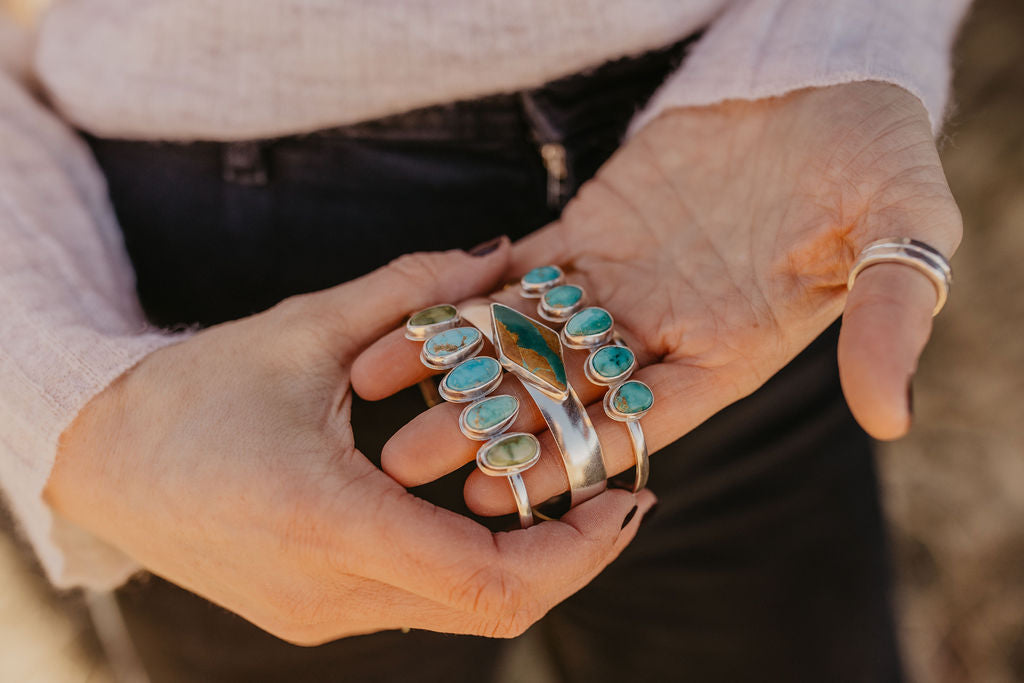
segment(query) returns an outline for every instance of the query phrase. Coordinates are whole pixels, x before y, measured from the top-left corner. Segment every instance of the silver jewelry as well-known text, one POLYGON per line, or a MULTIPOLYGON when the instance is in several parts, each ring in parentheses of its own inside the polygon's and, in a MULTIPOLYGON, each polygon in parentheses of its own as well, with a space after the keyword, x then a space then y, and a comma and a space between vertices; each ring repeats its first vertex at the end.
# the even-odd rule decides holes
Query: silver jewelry
POLYGON ((639 421, 651 408, 654 400, 653 393, 649 386, 637 380, 630 380, 617 385, 607 392, 604 398, 604 407, 607 417, 626 424, 635 458, 635 474, 632 491, 637 492, 646 486, 649 475, 649 456, 644 434, 639 421))
POLYGON ((458 311, 456 307, 450 304, 439 304, 412 314, 405 325, 405 338, 415 341, 422 341, 438 333, 458 326, 460 322, 458 311))
POLYGON ((564 280, 564 272, 557 266, 549 265, 535 268, 524 275, 520 281, 521 295, 526 298, 540 298, 543 293, 553 287, 561 284, 564 280))
POLYGON ((432 369, 443 370, 450 368, 469 358, 475 357, 481 350, 483 343, 483 337, 475 327, 464 326, 449 329, 439 333, 427 339, 421 350, 421 360, 423 364, 432 369))
POLYGON ((883 263, 897 263, 910 266, 929 278, 935 289, 937 300, 932 316, 937 315, 945 305, 952 282, 952 271, 947 259, 937 250, 925 243, 909 238, 892 237, 874 241, 867 245, 860 253, 850 273, 847 284, 849 289, 853 288, 857 276, 866 268, 883 263))
POLYGON ((519 400, 513 396, 505 394, 501 394, 480 399, 466 406, 460 415, 459 426, 463 434, 469 438, 475 440, 486 441, 508 429, 519 413, 519 400))
POLYGON ((582 288, 577 285, 569 284, 562 284, 549 289, 542 294, 538 306, 538 315, 547 321, 559 323, 566 321, 583 308, 585 301, 585 294, 582 288))
POLYGON ((521 527, 525 529, 532 526, 534 519, 526 488, 521 474, 538 462, 541 454, 539 441, 532 433, 510 433, 493 438, 478 449, 476 459, 478 467, 487 476, 504 476, 508 478, 517 509, 521 527))

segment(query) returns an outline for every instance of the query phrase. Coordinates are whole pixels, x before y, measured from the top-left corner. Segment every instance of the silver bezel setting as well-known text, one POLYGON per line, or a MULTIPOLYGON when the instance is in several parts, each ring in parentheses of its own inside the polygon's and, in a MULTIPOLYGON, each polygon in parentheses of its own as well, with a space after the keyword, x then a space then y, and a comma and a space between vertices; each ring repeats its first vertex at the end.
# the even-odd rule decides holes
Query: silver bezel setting
POLYGON ((420 310, 411 314, 406 322, 404 336, 408 339, 414 341, 424 341, 441 332, 461 326, 461 320, 457 306, 450 304, 437 304, 420 310), (424 311, 443 306, 447 306, 452 308, 455 312, 454 317, 447 320, 442 321, 425 325, 411 325, 411 320, 418 314, 424 311))
POLYGON ((477 328, 471 326, 452 327, 437 334, 464 328, 471 331, 477 336, 474 341, 450 353, 443 355, 432 354, 428 351, 429 343, 435 335, 425 340, 420 355, 421 362, 429 368, 436 370, 445 370, 453 367, 463 361, 477 356, 483 347, 483 336, 477 328))
MULTIPOLYGON (((620 422, 634 422, 638 421, 648 413, 653 404, 645 410, 637 413, 624 414, 613 407, 612 400, 613 397, 626 382, 620 382, 605 393, 603 404, 606 415, 611 419, 620 422)), ((653 399, 653 392, 647 384, 638 380, 632 380, 646 387, 651 393, 653 399)))
POLYGON ((553 279, 538 283, 531 283, 525 282, 522 278, 520 281, 520 294, 525 298, 539 298, 549 289, 564 283, 565 277, 564 273, 560 267, 553 265, 539 267, 551 267, 557 271, 557 276, 553 279))
POLYGON ((623 344, 613 344, 605 345, 593 350, 587 358, 584 364, 584 373, 588 380, 594 384, 600 386, 606 386, 610 387, 623 382, 627 380, 635 370, 637 365, 636 355, 633 351, 623 344), (597 353, 605 348, 623 348, 629 351, 632 356, 632 362, 628 368, 622 373, 616 376, 609 378, 604 376, 597 372, 593 365, 593 360, 597 353))
POLYGON ((541 449, 540 442, 534 434, 526 432, 511 432, 490 439, 478 449, 476 457, 477 466, 483 473, 489 476, 504 477, 520 474, 530 468, 538 462, 541 456, 541 449), (496 445, 502 440, 522 436, 528 437, 535 444, 535 454, 528 462, 517 465, 502 467, 494 467, 485 462, 485 455, 488 450, 496 445))
POLYGON ((467 403, 486 396, 495 390, 501 382, 503 376, 501 364, 496 360, 488 356, 483 356, 493 361, 497 367, 497 371, 494 377, 484 384, 469 390, 463 391, 449 388, 447 383, 450 376, 459 366, 452 368, 444 377, 438 387, 439 394, 447 401, 453 403, 467 403))
MULTIPOLYGON (((524 316, 530 318, 510 307, 497 303, 492 303, 490 307, 491 313, 491 323, 494 346, 498 361, 502 367, 525 383, 535 387, 549 396, 560 401, 565 399, 569 394, 569 387, 568 378, 566 382, 566 389, 562 390, 540 377, 531 373, 509 358, 503 350, 498 332, 494 313, 494 309, 499 306, 510 309, 524 316)), ((564 357, 559 333, 549 327, 531 318, 532 322, 541 326, 553 334, 559 343, 557 354, 564 367, 564 357)))
POLYGON ((566 325, 562 330, 560 335, 563 344, 569 348, 578 350, 589 349, 606 345, 608 341, 612 338, 614 331, 614 318, 605 308, 594 306, 582 308, 566 320, 566 325), (569 322, 577 315, 591 309, 596 309, 602 311, 608 315, 611 323, 608 329, 600 333, 585 335, 573 335, 567 332, 569 322))
POLYGON ((586 292, 581 286, 570 283, 563 283, 565 286, 574 287, 580 290, 580 297, 576 303, 566 307, 553 307, 547 304, 543 295, 541 296, 537 309, 538 315, 549 322, 564 323, 575 314, 586 307, 586 292))
POLYGON ((515 420, 519 413, 520 405, 518 398, 507 394, 499 394, 492 396, 487 396, 471 403, 464 408, 460 414, 459 421, 459 427, 463 434, 472 440, 487 441, 507 430, 515 420), (508 418, 484 430, 478 430, 469 426, 466 421, 466 417, 470 410, 483 402, 501 397, 512 398, 516 404, 516 408, 508 418))

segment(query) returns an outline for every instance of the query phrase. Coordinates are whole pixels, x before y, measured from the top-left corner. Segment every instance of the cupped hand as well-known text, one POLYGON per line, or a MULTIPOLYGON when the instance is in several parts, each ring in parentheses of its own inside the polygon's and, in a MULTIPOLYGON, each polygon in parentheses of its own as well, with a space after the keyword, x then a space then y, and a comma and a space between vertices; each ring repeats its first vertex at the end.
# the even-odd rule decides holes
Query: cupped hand
MULTIPOLYGON (((908 386, 930 330, 935 294, 931 281, 907 266, 884 264, 865 269, 848 295, 846 279, 860 249, 877 238, 903 236, 925 241, 950 257, 961 239, 962 221, 943 174, 927 114, 916 96, 889 84, 865 82, 797 92, 780 98, 666 112, 629 140, 571 202, 560 220, 514 245, 512 276, 544 263, 560 263, 587 290, 590 303, 606 307, 644 366, 635 376, 652 386, 657 402, 642 422, 652 451, 667 445, 727 405, 755 391, 842 314, 839 360, 842 385, 853 414, 867 431, 881 440, 899 437, 909 428, 908 386)), ((473 457, 471 444, 427 463, 413 457, 412 444, 425 438, 453 440, 454 406, 439 406, 418 417, 391 440, 384 452, 384 469, 406 485, 434 479, 473 457)), ((375 399, 425 374, 395 334, 369 348, 354 367, 355 390, 375 399), (382 356, 397 357, 383 378, 366 372, 382 356)), ((589 383, 579 371, 585 354, 570 351, 567 360, 574 386, 588 403, 612 473, 627 469, 634 460, 622 425, 606 419, 599 401, 604 390, 589 383)), ((511 511, 511 496, 476 472, 466 486, 467 503, 482 515, 511 511)), ((557 457, 546 457, 524 476, 534 500, 565 490, 566 479, 557 457)), ((543 431, 543 421, 528 402, 514 429, 543 431)), ((528 311, 532 307, 507 290, 492 297, 528 311)), ((517 394, 514 382, 507 380, 504 389, 517 394)), ((555 452, 547 435, 545 452, 555 452)))
POLYGON ((544 523, 524 531, 494 534, 467 518, 433 506, 411 495, 355 450, 350 422, 349 364, 361 349, 412 310, 440 300, 455 300, 493 287, 508 265, 509 244, 479 259, 460 252, 409 255, 367 276, 323 292, 291 298, 265 313, 208 329, 182 343, 155 352, 91 401, 65 433, 45 494, 54 510, 127 553, 153 572, 228 608, 274 634, 297 643, 313 644, 352 634, 402 627, 497 636, 517 635, 555 604, 583 586, 628 544, 654 496, 610 492, 595 498, 559 522, 544 523), (641 510, 628 525, 623 522, 635 505, 641 510))

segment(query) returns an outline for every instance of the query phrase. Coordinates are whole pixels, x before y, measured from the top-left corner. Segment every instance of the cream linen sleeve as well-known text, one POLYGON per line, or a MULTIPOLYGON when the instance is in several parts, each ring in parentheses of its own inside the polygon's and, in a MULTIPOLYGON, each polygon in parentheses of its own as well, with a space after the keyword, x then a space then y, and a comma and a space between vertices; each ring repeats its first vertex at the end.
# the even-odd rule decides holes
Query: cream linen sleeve
MULTIPOLYGON (((10 68, 0 71, 0 485, 19 526, 33 546, 51 581, 60 588, 80 585, 106 589, 122 582, 139 567, 128 557, 51 512, 40 496, 54 461, 59 436, 89 399, 150 352, 181 338, 147 328, 134 293, 133 273, 107 198, 103 179, 84 143, 29 95, 10 68)), ((12 39, 11 28, 0 26, 3 39, 12 39)))
POLYGON ((668 108, 707 105, 731 99, 756 99, 781 95, 801 88, 826 86, 857 81, 876 80, 899 85, 922 99, 937 134, 946 109, 950 80, 950 52, 958 25, 971 0, 735 0, 711 25, 678 71, 674 73, 633 121, 632 133, 668 108))

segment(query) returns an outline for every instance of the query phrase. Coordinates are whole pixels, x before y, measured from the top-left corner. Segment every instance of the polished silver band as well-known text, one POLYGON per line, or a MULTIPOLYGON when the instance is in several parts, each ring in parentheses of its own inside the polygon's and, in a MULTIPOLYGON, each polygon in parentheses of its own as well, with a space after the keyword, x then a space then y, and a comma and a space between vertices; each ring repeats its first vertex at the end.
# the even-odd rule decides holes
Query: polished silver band
POLYGON ((952 282, 952 271, 947 259, 939 251, 927 244, 910 238, 901 238, 895 237, 873 241, 862 250, 850 273, 847 284, 848 289, 852 289, 858 275, 866 268, 883 263, 898 263, 912 267, 927 277, 932 283, 935 289, 937 300, 933 312, 933 317, 939 313, 947 301, 952 282))
POLYGON ((534 519, 525 484, 520 474, 516 473, 508 476, 508 479, 516 505, 521 528, 524 529, 531 527, 534 523, 534 519))

